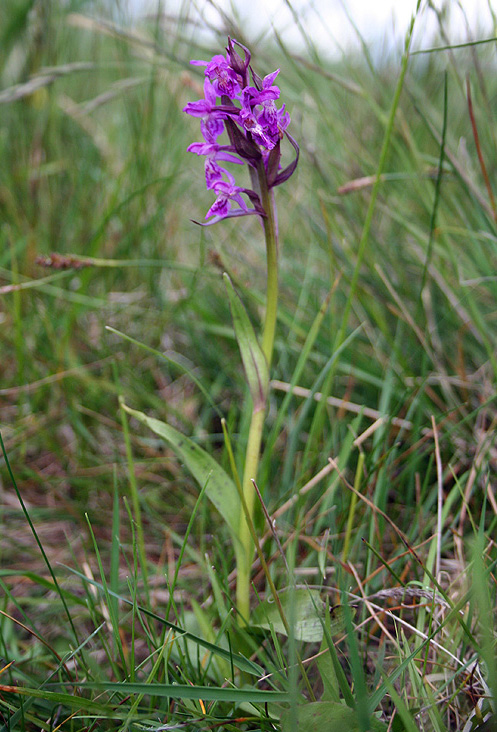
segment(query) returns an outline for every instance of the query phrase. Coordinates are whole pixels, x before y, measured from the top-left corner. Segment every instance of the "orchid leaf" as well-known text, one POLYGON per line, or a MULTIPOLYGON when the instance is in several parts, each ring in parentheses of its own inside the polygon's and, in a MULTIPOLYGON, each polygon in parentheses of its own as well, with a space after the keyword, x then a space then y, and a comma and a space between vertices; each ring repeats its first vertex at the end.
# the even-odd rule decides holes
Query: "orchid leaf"
POLYGON ((247 313, 239 297, 234 289, 229 277, 225 272, 224 279, 229 299, 235 334, 240 350, 242 361, 253 403, 254 412, 265 409, 269 386, 269 371, 266 359, 258 342, 253 328, 247 313))
POLYGON ((238 544, 239 518, 241 514, 240 499, 234 482, 217 462, 195 442, 166 423, 148 416, 144 413, 123 405, 126 412, 148 427, 156 434, 167 442, 178 456, 185 464, 201 487, 206 486, 206 494, 224 519, 230 530, 235 544, 238 544))
MULTIPOLYGON (((307 642, 321 642, 323 635, 322 610, 323 604, 318 591, 305 588, 283 592, 279 596, 286 617, 293 617, 294 621, 292 630, 296 640, 307 642)), ((276 632, 287 635, 278 607, 271 598, 259 604, 253 613, 251 619, 251 625, 267 629, 273 627, 276 632)))
MULTIPOLYGON (((361 728, 355 711, 342 703, 328 701, 307 703, 297 708, 297 729, 301 732, 315 732, 315 730, 329 730, 342 729, 348 732, 360 732, 361 728)), ((292 718, 293 710, 290 708, 283 713, 281 720, 282 730, 292 729, 292 718)), ((375 732, 387 731, 387 725, 373 717, 369 728, 375 732)))

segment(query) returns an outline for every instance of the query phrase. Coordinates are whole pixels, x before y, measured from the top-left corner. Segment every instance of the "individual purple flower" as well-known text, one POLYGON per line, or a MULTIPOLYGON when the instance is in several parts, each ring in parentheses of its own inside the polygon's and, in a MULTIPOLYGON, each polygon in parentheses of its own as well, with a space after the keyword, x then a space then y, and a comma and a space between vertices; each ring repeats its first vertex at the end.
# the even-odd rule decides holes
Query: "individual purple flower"
POLYGON ((257 120, 260 125, 265 129, 266 133, 274 143, 283 138, 284 132, 290 121, 290 116, 285 110, 285 104, 279 111, 271 100, 263 104, 262 109, 258 115, 257 120))
POLYGON ((197 154, 206 156, 205 168, 206 182, 207 188, 210 189, 214 187, 214 183, 217 179, 222 178, 222 173, 228 173, 224 169, 220 167, 217 161, 229 162, 241 165, 244 162, 235 156, 235 155, 225 151, 225 146, 221 146, 214 142, 205 142, 203 143, 192 143, 186 150, 197 154))
POLYGON ((275 135, 271 133, 267 126, 261 125, 259 120, 251 109, 243 108, 240 114, 240 119, 245 130, 251 134, 255 142, 267 150, 271 150, 275 145, 278 139, 274 139, 275 135))
POLYGON ((231 209, 231 201, 236 201, 244 212, 248 212, 248 208, 241 195, 244 189, 236 185, 234 177, 227 171, 225 171, 229 181, 219 180, 214 184, 213 189, 217 196, 216 200, 207 213, 205 218, 207 219, 213 216, 217 216, 221 218, 227 217, 231 209))
POLYGON ((277 144, 278 140, 282 138, 284 127, 281 126, 280 121, 284 123, 285 128, 290 121, 283 117, 284 104, 282 110, 277 109, 275 101, 280 95, 280 89, 272 83, 280 71, 276 71, 266 76, 263 80, 257 79, 258 87, 250 86, 243 89, 241 97, 242 109, 240 117, 246 130, 250 132, 257 143, 264 147, 269 151, 277 144))
POLYGON ((217 98, 213 87, 207 78, 204 83, 204 92, 205 98, 194 102, 189 102, 182 110, 192 116, 201 118, 201 127, 204 137, 209 136, 214 139, 221 135, 224 129, 223 120, 227 114, 216 104, 217 98))
POLYGON ((253 107, 258 104, 262 104, 267 101, 278 99, 280 95, 280 88, 272 83, 280 71, 279 69, 265 77, 262 81, 262 88, 259 89, 254 86, 248 86, 243 89, 242 94, 242 105, 253 107))
POLYGON ((228 58, 225 59, 222 55, 215 55, 210 62, 198 61, 189 62, 194 65, 206 65, 205 75, 212 83, 213 88, 217 96, 224 95, 234 100, 240 91, 240 86, 237 73, 229 66, 228 58))
POLYGON ((187 149, 187 151, 200 155, 204 155, 213 160, 221 160, 226 162, 230 162, 238 164, 242 164, 244 163, 233 154, 226 151, 227 146, 222 146, 214 142, 205 142, 203 143, 197 142, 191 144, 187 149))
MULTIPOLYGON (((280 137, 279 133, 280 123, 279 111, 273 101, 269 100, 263 104, 261 109, 257 117, 259 124, 269 130, 273 137, 280 137)), ((284 105, 282 109, 284 110, 284 105)))

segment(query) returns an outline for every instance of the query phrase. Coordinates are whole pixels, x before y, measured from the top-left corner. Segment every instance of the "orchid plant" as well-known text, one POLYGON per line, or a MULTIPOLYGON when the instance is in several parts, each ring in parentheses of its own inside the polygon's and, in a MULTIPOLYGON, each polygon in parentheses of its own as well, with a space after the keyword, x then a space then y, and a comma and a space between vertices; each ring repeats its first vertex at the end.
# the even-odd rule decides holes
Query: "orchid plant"
MULTIPOLYGON (((232 38, 227 40, 226 56, 216 55, 209 61, 191 61, 195 66, 205 66, 204 99, 186 104, 184 112, 200 119, 203 142, 196 142, 189 146, 188 151, 205 157, 205 176, 207 188, 215 193, 216 199, 206 214, 204 227, 228 218, 252 215, 260 217, 265 235, 267 267, 266 307, 260 343, 240 299, 235 292, 228 276, 224 275, 235 330, 252 402, 250 420, 242 481, 238 475, 228 435, 225 431, 233 478, 206 452, 195 442, 177 431, 172 426, 123 405, 124 409, 167 441, 190 470, 205 493, 223 517, 231 533, 237 565, 236 603, 240 624, 247 624, 250 616, 250 571, 255 547, 259 549, 253 522, 255 499, 255 489, 269 388, 269 372, 273 354, 278 302, 278 231, 273 189, 287 180, 294 172, 298 163, 299 147, 287 130, 290 120, 284 105, 278 109, 280 90, 275 82, 279 69, 261 79, 252 69, 250 51, 232 38), (224 164, 247 165, 251 181, 251 188, 238 185, 234 175, 224 164), (295 152, 292 162, 283 169, 281 165, 281 145, 286 138, 295 152)), ((276 589, 270 586, 278 605, 276 589)), ((268 583, 273 583, 268 571, 268 583)))
POLYGON ((204 99, 186 104, 184 112, 199 119, 203 142, 195 142, 188 147, 188 151, 205 157, 205 177, 207 189, 212 190, 217 197, 205 216, 205 225, 211 225, 227 218, 255 215, 260 217, 264 229, 267 260, 267 301, 260 348, 254 335, 243 307, 228 284, 235 329, 252 398, 252 414, 247 443, 242 488, 243 508, 240 512, 239 537, 241 548, 237 553, 237 608, 242 624, 249 618, 250 567, 254 549, 250 526, 254 511, 255 493, 253 482, 257 476, 269 384, 269 370, 273 354, 278 302, 278 231, 273 189, 287 180, 294 172, 298 163, 299 147, 287 130, 291 119, 284 105, 277 107, 281 89, 275 84, 279 69, 262 78, 252 69, 249 49, 229 37, 225 55, 216 55, 208 62, 195 60, 190 62, 196 66, 205 66, 204 99), (251 182, 250 188, 237 185, 235 176, 224 167, 225 162, 248 166, 251 182), (286 137, 295 151, 294 160, 284 169, 281 165, 281 143, 286 137), (226 132, 227 144, 220 142, 226 132))

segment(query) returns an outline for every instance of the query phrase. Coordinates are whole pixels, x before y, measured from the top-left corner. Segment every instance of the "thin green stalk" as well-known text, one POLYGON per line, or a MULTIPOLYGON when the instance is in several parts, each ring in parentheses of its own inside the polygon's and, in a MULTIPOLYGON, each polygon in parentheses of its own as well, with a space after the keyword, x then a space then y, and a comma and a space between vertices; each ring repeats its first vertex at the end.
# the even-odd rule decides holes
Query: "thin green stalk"
MULTIPOLYGON (((257 472, 265 413, 264 409, 252 413, 247 446, 242 487, 243 487, 243 495, 247 508, 247 514, 253 517, 254 512, 255 492, 251 479, 257 479, 257 472)), ((254 546, 247 520, 244 511, 240 517, 240 529, 239 533, 242 550, 240 554, 242 562, 237 569, 237 586, 236 595, 238 612, 241 624, 247 624, 250 614, 250 569, 254 546)))
POLYGON ((144 535, 138 489, 134 468, 134 464, 126 412, 123 408, 124 399, 120 394, 118 398, 125 445, 128 468, 128 473, 134 516, 134 521, 136 522, 138 551, 141 567, 141 575, 143 579, 144 588, 147 598, 149 597, 149 590, 147 564, 144 535))
MULTIPOLYGON (((261 160, 258 170, 258 178, 262 205, 267 215, 263 219, 266 244, 267 268, 267 302, 262 334, 262 349, 269 368, 272 360, 276 326, 278 298, 278 249, 276 215, 272 193, 268 188, 265 169, 261 160)), ((252 481, 257 479, 266 404, 262 409, 259 405, 253 409, 249 430, 245 459, 242 487, 248 514, 252 519, 254 512, 255 493, 252 481)), ((240 520, 241 562, 238 563, 237 590, 237 606, 241 624, 247 623, 250 616, 250 566, 254 550, 253 541, 245 514, 241 512, 240 520)))
POLYGON ((358 498, 357 495, 360 489, 362 474, 365 458, 365 453, 361 451, 359 455, 354 483, 354 487, 357 492, 352 494, 347 524, 342 557, 344 564, 347 560, 350 546, 351 537, 354 525, 355 511, 358 498))
POLYGON ((270 369, 273 353, 277 315, 278 293, 278 241, 276 217, 273 192, 268 190, 265 170, 261 162, 259 172, 259 178, 262 203, 267 215, 263 220, 266 244, 267 270, 267 300, 262 339, 262 349, 270 369))

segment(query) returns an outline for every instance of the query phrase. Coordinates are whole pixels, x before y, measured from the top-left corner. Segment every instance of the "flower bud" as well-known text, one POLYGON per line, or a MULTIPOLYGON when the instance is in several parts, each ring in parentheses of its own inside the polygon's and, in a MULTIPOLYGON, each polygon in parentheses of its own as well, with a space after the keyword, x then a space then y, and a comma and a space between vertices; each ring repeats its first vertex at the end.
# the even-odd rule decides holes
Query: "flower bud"
POLYGON ((248 82, 248 77, 247 70, 250 63, 251 55, 248 49, 237 41, 230 38, 228 38, 228 47, 226 48, 231 68, 243 78, 242 87, 246 86, 248 82), (244 51, 245 59, 243 60, 234 47, 234 43, 244 51))

